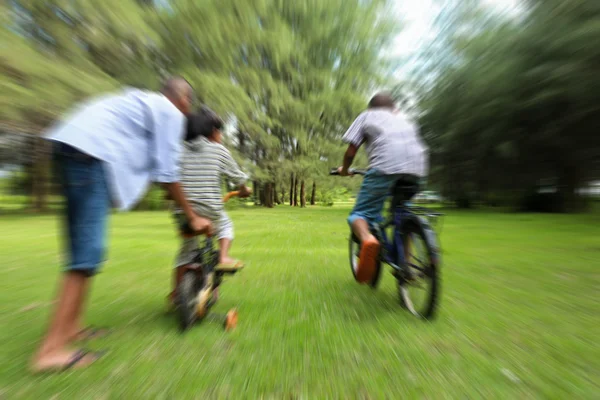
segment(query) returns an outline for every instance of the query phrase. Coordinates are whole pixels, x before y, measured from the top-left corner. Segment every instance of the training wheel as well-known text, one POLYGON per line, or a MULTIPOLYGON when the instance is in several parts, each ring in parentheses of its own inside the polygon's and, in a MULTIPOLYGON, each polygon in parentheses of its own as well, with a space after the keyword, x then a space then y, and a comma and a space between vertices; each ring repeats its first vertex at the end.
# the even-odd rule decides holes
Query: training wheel
POLYGON ((196 314, 197 318, 203 318, 207 313, 207 308, 205 303, 203 303, 199 298, 196 308, 196 314))
POLYGON ((226 331, 228 331, 232 330, 237 326, 238 314, 237 310, 235 309, 231 309, 227 314, 224 323, 224 327, 226 331))

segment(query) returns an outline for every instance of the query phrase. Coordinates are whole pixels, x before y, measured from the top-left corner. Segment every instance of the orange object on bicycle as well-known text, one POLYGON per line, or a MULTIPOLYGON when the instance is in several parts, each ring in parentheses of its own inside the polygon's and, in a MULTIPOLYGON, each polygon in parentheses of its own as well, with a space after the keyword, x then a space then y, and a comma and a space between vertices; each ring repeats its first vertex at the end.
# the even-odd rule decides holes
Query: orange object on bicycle
POLYGON ((241 191, 231 191, 224 196, 223 201, 223 202, 227 202, 231 197, 235 197, 239 196, 240 192, 241 191))

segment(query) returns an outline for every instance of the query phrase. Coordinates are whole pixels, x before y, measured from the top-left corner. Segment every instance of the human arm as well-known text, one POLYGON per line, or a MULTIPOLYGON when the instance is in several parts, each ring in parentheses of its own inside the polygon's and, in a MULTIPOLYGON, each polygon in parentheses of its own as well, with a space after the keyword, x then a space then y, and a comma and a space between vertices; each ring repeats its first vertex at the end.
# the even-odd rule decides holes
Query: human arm
POLYGON ((365 115, 361 113, 352 124, 344 135, 342 139, 344 142, 349 144, 344 156, 342 166, 337 170, 341 176, 349 176, 349 169, 358 151, 365 139, 364 136, 364 125, 365 115))
POLYGON ((222 162, 221 167, 221 171, 222 175, 226 177, 228 181, 237 186, 241 189, 248 180, 248 175, 243 172, 231 154, 228 149, 221 145, 221 158, 222 162))
POLYGON ((227 178, 230 182, 238 186, 239 193, 237 197, 243 198, 247 198, 252 194, 252 190, 245 184, 249 177, 242 171, 237 163, 234 159, 230 152, 224 147, 222 147, 223 155, 222 153, 223 159, 222 172, 227 178))
POLYGON ((359 148, 360 147, 353 144, 350 144, 347 149, 344 155, 342 167, 339 168, 338 171, 341 176, 346 176, 350 175, 349 169, 352 164, 353 161, 359 148))
POLYGON ((167 192, 167 198, 171 199, 179 206, 186 216, 192 229, 196 232, 201 233, 210 233, 212 228, 210 221, 197 215, 193 210, 185 196, 180 182, 178 162, 181 155, 181 142, 183 133, 185 118, 178 110, 172 110, 167 108, 155 114, 153 140, 153 162, 154 167, 152 172, 153 180, 161 184, 167 192))
POLYGON ((194 232, 201 233, 212 234, 212 224, 209 219, 199 216, 194 212, 184 194, 180 182, 173 182, 171 183, 163 183, 162 185, 167 193, 167 199, 172 200, 181 208, 189 222, 190 226, 194 232))

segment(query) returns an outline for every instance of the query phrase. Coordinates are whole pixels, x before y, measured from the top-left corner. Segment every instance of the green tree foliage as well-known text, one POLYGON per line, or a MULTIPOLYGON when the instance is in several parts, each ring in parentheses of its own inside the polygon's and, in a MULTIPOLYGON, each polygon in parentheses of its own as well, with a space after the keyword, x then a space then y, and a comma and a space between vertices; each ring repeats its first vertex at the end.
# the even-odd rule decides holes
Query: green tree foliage
POLYGON ((396 27, 385 0, 302 0, 296 1, 274 0, 176 0, 156 2, 128 0, 85 1, 53 0, 16 0, 4 5, 3 46, 0 55, 0 68, 3 72, 0 119, 45 125, 82 97, 126 84, 154 89, 164 74, 182 74, 193 84, 200 99, 232 122, 227 140, 239 161, 249 169, 256 186, 258 202, 270 208, 290 192, 290 175, 311 195, 313 183, 341 159, 340 134, 364 107, 368 94, 386 78, 389 67, 382 58, 382 50, 394 35, 396 27))
POLYGON ((501 197, 509 198, 528 208, 560 211, 578 208, 576 192, 590 180, 599 177, 600 141, 598 131, 600 124, 600 46, 600 3, 594 0, 571 0, 567 1, 533 1, 516 17, 508 18, 486 12, 481 8, 470 8, 468 13, 460 6, 446 10, 453 25, 448 31, 441 29, 441 40, 448 44, 446 53, 440 56, 438 68, 424 68, 414 77, 421 81, 419 103, 424 134, 432 149, 433 177, 449 196, 465 207, 475 200, 493 201, 501 197), (556 192, 547 196, 539 192, 543 188, 556 192), (436 79, 425 79, 431 73, 436 79))

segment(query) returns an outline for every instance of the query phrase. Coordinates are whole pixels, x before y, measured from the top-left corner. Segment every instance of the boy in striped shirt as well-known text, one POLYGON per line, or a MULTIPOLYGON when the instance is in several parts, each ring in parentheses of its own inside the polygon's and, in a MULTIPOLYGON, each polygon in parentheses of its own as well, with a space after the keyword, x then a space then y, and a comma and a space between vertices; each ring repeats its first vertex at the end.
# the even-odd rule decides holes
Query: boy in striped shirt
MULTIPOLYGON (((219 263, 215 270, 230 271, 243 268, 243 263, 230 257, 229 252, 233 238, 233 224, 224 210, 223 197, 221 190, 223 178, 239 186, 239 197, 248 197, 252 192, 245 184, 248 178, 241 170, 229 151, 222 145, 222 132, 223 122, 214 112, 205 107, 201 111, 189 117, 183 152, 180 162, 180 181, 186 197, 197 214, 210 219, 213 225, 213 236, 219 241, 219 263)), ((183 275, 185 268, 181 268, 191 263, 198 247, 197 237, 183 238, 175 266, 175 287, 183 275)), ((178 220, 185 218, 180 209, 175 209, 175 215, 178 220)), ((174 300, 175 288, 170 296, 174 300)))

